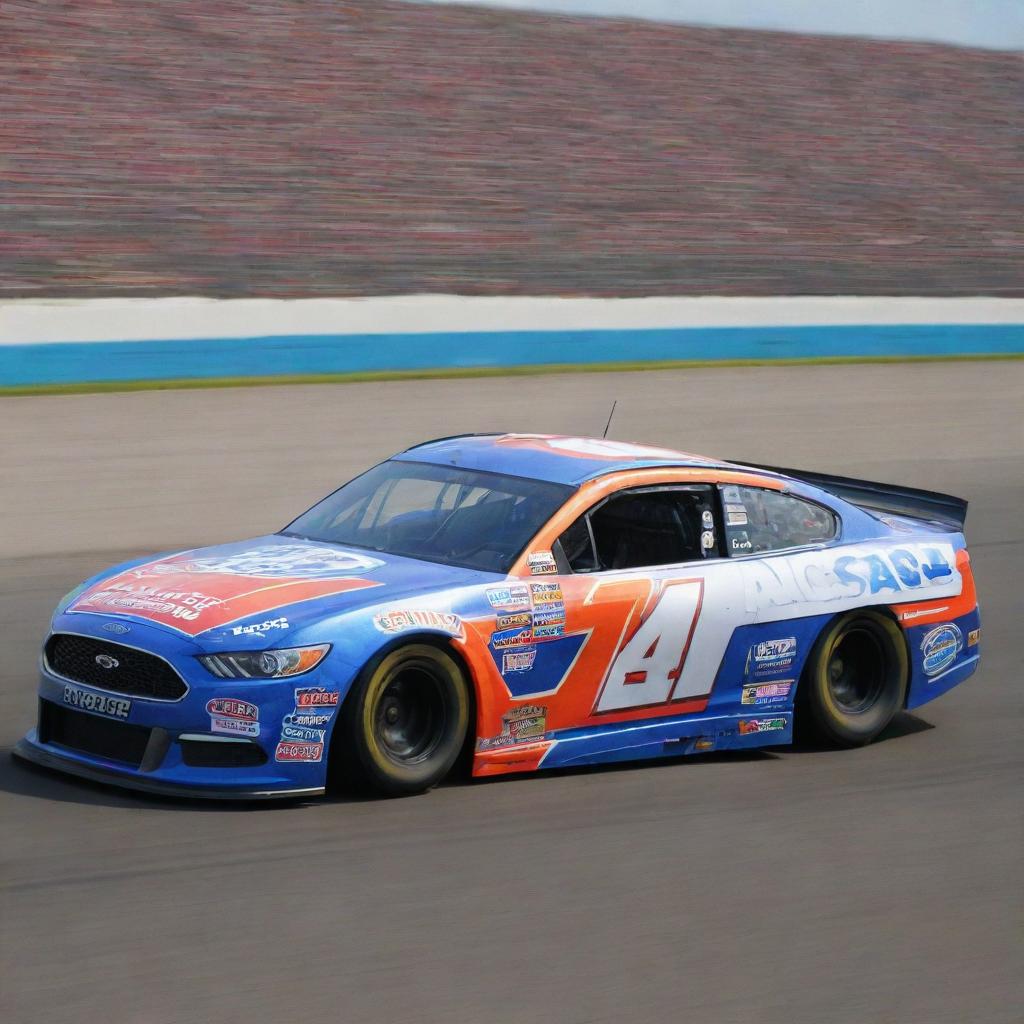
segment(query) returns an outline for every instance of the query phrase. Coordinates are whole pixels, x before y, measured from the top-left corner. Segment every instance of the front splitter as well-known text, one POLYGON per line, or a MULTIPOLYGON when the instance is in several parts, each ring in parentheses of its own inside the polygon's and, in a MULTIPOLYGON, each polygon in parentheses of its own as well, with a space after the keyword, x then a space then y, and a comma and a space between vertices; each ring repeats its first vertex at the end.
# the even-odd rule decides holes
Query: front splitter
POLYGON ((195 799, 224 800, 285 800, 325 795, 325 787, 282 790, 240 789, 229 787, 197 787, 134 777, 120 772, 82 763, 51 752, 22 739, 12 749, 12 756, 51 770, 76 776, 87 780, 150 794, 195 799))

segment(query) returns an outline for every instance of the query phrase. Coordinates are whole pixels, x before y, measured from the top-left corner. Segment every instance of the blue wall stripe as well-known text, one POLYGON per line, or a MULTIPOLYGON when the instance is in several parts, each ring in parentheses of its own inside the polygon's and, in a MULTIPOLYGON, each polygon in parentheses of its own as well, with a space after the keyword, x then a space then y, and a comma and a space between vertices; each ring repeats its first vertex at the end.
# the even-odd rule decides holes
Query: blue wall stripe
POLYGON ((562 363, 583 364, 617 361, 771 359, 838 357, 919 356, 1024 353, 1024 324, 821 326, 458 332, 410 334, 292 335, 224 339, 128 341, 0 345, 0 386, 149 379, 265 376, 470 367, 496 367, 562 363))

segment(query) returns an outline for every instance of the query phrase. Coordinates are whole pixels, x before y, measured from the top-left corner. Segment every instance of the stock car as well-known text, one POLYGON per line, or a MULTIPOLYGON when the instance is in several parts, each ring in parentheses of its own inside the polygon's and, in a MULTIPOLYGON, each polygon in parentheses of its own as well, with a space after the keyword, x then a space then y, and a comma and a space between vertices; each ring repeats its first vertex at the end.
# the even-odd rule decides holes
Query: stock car
POLYGON ((975 672, 979 657, 979 612, 963 529, 967 502, 947 495, 832 476, 725 462, 649 446, 598 439, 526 434, 459 435, 417 445, 362 473, 274 535, 127 562, 88 580, 60 601, 40 655, 37 724, 16 747, 16 756, 69 773, 147 791, 222 798, 298 797, 319 794, 337 780, 395 796, 429 789, 461 762, 476 776, 787 744, 797 728, 837 747, 867 744, 900 712, 931 701, 975 672))

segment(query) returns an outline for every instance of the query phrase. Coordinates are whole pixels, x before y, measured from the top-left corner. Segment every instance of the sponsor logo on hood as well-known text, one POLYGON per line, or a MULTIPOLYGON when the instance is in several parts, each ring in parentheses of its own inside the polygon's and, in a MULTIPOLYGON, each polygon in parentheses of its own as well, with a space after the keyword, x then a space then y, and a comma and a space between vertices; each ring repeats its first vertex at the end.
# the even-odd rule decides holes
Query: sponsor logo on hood
MULTIPOLYGON (((66 610, 74 613, 125 614, 155 622, 191 636, 299 602, 382 585, 376 581, 360 578, 358 572, 370 571, 384 564, 381 560, 341 550, 335 552, 311 545, 258 545, 232 553, 199 555, 189 551, 128 569, 85 590, 66 610)), ((281 629, 282 616, 263 625, 281 629)))

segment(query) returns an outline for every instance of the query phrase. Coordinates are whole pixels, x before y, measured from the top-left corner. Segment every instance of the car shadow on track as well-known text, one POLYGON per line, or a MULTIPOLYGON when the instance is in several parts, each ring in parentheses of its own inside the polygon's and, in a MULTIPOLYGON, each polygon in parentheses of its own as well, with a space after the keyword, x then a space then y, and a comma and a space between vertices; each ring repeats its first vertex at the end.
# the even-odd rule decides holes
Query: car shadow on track
MULTIPOLYGON (((130 810, 148 807, 160 807, 171 811, 250 812, 328 803, 335 804, 363 803, 379 799, 369 795, 330 791, 323 797, 258 801, 192 799, 133 791, 64 774, 13 758, 7 748, 0 748, 0 791, 17 796, 130 810)), ((643 770, 648 771, 686 764, 693 766, 726 763, 772 761, 790 754, 838 752, 836 748, 809 741, 799 741, 790 746, 714 752, 683 757, 673 756, 596 765, 571 766, 537 772, 511 773, 495 777, 473 780, 458 775, 441 783, 444 788, 498 784, 539 780, 553 776, 562 777, 643 770)), ((896 717, 873 743, 877 744, 931 730, 935 726, 912 714, 904 712, 896 717)))
MULTIPOLYGON (((236 811, 258 811, 320 802, 323 798, 266 800, 215 800, 162 795, 131 790, 66 774, 14 758, 7 747, 0 749, 0 792, 37 799, 118 808, 129 810, 158 807, 174 811, 200 811, 213 812, 236 811)), ((331 798, 338 802, 358 802, 359 798, 341 795, 331 798)))
MULTIPOLYGON (((931 730, 936 726, 909 712, 899 712, 892 721, 868 746, 873 746, 931 730)), ((772 749, 796 754, 807 753, 840 753, 847 752, 847 748, 835 747, 816 740, 797 738, 792 745, 772 749)))

